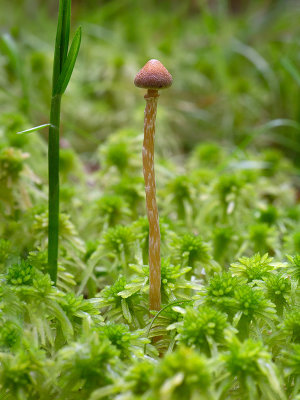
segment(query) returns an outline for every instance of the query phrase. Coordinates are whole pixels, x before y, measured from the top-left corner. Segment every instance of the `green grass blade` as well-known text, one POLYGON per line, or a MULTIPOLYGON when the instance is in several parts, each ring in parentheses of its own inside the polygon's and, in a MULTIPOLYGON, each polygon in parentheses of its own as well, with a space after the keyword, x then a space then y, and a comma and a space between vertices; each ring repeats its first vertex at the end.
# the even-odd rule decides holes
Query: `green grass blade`
POLYGON ((61 0, 59 6, 59 11, 57 31, 55 48, 53 74, 52 99, 51 105, 48 147, 48 163, 49 185, 49 215, 48 238, 48 263, 49 273, 54 284, 56 285, 57 273, 59 238, 59 148, 60 126, 60 117, 61 97, 69 82, 75 64, 79 49, 81 40, 81 29, 79 28, 76 33, 68 53, 70 29, 71 7, 71 0, 61 0))
POLYGON ((239 147, 238 145, 239 150, 244 149, 258 136, 263 133, 275 128, 280 127, 289 127, 293 128, 297 130, 300 130, 300 124, 297 122, 293 120, 281 118, 282 119, 276 119, 269 121, 255 129, 253 133, 245 138, 240 144, 239 147))
POLYGON ((277 91, 278 89, 278 84, 276 76, 274 72, 271 68, 269 64, 264 57, 260 54, 252 47, 243 43, 236 39, 235 39, 233 43, 233 50, 237 53, 244 57, 255 66, 256 70, 262 75, 271 88, 277 91))
POLYGON ((71 5, 71 0, 60 0, 59 7, 58 23, 57 28, 55 48, 54 58, 53 75, 53 91, 61 73, 64 63, 67 57, 69 43, 70 27, 71 5))
POLYGON ((59 237, 59 145, 60 123, 60 118, 61 96, 54 96, 51 103, 50 120, 48 143, 48 164, 49 186, 49 214, 48 237, 48 271, 53 282, 56 284, 57 272, 59 237))
POLYGON ((1 48, 8 57, 14 69, 19 76, 20 74, 20 62, 18 50, 15 42, 11 36, 10 34, 6 33, 1 36, 0 41, 1 48))
POLYGON ((281 61, 281 63, 284 68, 292 77, 298 85, 299 87, 300 85, 300 73, 297 69, 297 67, 286 57, 284 57, 281 61))
POLYGON ((31 128, 29 128, 29 129, 18 132, 16 133, 19 134, 27 134, 37 131, 41 130, 47 127, 50 127, 50 124, 48 123, 46 124, 45 124, 31 128))
POLYGON ((66 89, 70 80, 76 61, 78 54, 80 46, 81 40, 81 27, 79 27, 75 34, 66 60, 63 66, 63 68, 54 90, 54 95, 62 95, 66 89))
POLYGON ((60 70, 62 71, 64 63, 67 57, 69 45, 70 32, 71 10, 71 0, 65 0, 64 3, 62 29, 61 36, 61 40, 60 55, 61 63, 60 70))

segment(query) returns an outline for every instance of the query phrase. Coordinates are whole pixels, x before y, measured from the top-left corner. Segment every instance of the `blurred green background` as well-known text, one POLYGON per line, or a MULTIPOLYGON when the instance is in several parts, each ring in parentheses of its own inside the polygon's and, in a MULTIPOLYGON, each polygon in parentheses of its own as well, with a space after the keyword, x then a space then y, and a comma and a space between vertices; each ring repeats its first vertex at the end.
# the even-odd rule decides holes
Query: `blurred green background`
MULTIPOLYGON (((73 147, 92 168, 95 150, 104 139, 114 132, 124 129, 143 131, 143 91, 134 87, 133 80, 135 75, 149 58, 159 59, 173 75, 174 85, 160 95, 157 134, 157 150, 165 156, 190 152, 198 142, 215 141, 232 150, 277 148, 300 167, 300 23, 300 1, 281 1, 163 0, 113 0, 109 1, 85 0, 72 0, 72 27, 82 26, 83 38, 78 60, 68 89, 63 99, 62 114, 62 147, 73 147)), ((27 138, 14 135, 17 131, 48 122, 51 91, 51 79, 58 1, 26 0, 0 0, 0 27, 1 31, 0 52, 0 146, 23 146, 27 138)), ((47 131, 32 135, 42 135, 47 139, 47 131)))

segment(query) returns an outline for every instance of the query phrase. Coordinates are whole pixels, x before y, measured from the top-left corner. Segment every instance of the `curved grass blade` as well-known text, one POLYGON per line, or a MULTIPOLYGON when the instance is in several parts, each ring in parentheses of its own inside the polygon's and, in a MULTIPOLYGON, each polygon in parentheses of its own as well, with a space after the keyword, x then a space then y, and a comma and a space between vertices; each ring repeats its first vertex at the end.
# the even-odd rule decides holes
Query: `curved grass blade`
POLYGON ((66 89, 70 80, 76 61, 80 46, 81 40, 81 27, 79 27, 76 32, 74 37, 66 60, 63 66, 61 73, 54 89, 54 95, 62 95, 66 89))
POLYGON ((281 63, 284 68, 292 77, 298 85, 299 87, 300 85, 300 73, 297 69, 297 68, 291 61, 291 60, 286 57, 284 57, 281 61, 281 63))
POLYGON ((264 78, 269 85, 274 90, 279 91, 278 82, 276 76, 274 72, 271 68, 269 64, 264 57, 261 56, 253 47, 249 46, 238 40, 234 38, 233 47, 233 51, 241 55, 250 61, 254 65, 257 70, 264 78))
MULTIPOLYGON (((163 311, 167 310, 166 309, 175 305, 192 302, 194 300, 177 300, 168 304, 162 308, 160 309, 162 310, 158 311, 152 319, 147 331, 146 336, 148 338, 149 338, 152 327, 155 321, 163 311)), ((146 354, 146 349, 147 343, 145 343, 144 348, 144 354, 146 354)))
MULTIPOLYGON (((223 163, 217 168, 218 172, 223 171, 228 165, 231 160, 236 156, 239 151, 246 149, 248 145, 249 145, 260 135, 265 132, 273 129, 279 127, 287 127, 292 128, 299 132, 300 130, 300 124, 296 121, 289 119, 280 118, 278 119, 271 120, 255 129, 252 134, 247 136, 237 147, 232 153, 230 157, 223 163)), ((281 139, 281 143, 289 147, 293 148, 293 150, 297 152, 299 151, 299 147, 298 143, 287 138, 283 138, 285 139, 281 139)), ((273 133, 273 138, 277 137, 277 141, 279 142, 279 136, 273 133)))
POLYGON ((27 134, 37 131, 44 129, 44 128, 52 126, 49 124, 51 123, 46 123, 48 124, 45 124, 31 128, 29 128, 29 129, 18 132, 16 133, 19 134, 27 134))

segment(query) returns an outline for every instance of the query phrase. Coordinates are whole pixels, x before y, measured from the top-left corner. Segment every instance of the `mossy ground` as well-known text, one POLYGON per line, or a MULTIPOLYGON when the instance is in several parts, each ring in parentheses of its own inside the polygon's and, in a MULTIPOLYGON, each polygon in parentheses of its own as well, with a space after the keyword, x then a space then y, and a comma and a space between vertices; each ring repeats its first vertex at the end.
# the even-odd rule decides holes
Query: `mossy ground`
POLYGON ((100 5, 73 3, 73 25, 80 23, 83 28, 82 46, 72 80, 63 100, 60 164, 61 194, 59 267, 57 287, 53 286, 47 273, 47 131, 16 136, 17 131, 48 122, 55 23, 55 12, 38 1, 22 1, 22 8, 13 0, 6 4, 7 16, 0 15, 1 24, 9 34, 2 37, 0 57, 0 280, 0 397, 6 400, 155 399, 167 400, 186 399, 298 399, 300 387, 300 308, 299 97, 298 46, 300 9, 295 3, 254 1, 246 12, 231 14, 222 3, 214 11, 200 2, 144 2, 110 1, 100 5), (162 312, 152 321, 148 311, 148 224, 146 219, 142 165, 143 91, 133 87, 134 74, 150 58, 160 59, 173 75, 174 86, 161 94, 158 108, 155 163, 162 243, 162 312))

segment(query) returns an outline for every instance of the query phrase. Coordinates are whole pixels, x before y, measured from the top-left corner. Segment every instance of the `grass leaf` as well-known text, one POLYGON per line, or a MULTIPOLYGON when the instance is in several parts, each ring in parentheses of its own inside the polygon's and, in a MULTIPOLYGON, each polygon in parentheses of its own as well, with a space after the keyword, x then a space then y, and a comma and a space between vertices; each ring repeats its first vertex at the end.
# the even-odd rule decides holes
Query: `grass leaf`
POLYGON ((281 61, 281 63, 284 68, 292 77, 298 85, 299 87, 300 85, 300 73, 297 69, 297 67, 293 64, 291 60, 290 60, 286 57, 284 57, 281 61))
POLYGON ((54 95, 62 95, 66 89, 70 80, 76 61, 80 46, 81 40, 81 27, 79 27, 75 34, 66 60, 63 66, 63 68, 54 90, 54 95))
POLYGON ((64 63, 67 57, 69 41, 70 29, 71 4, 71 0, 61 0, 59 6, 59 11, 57 31, 56 36, 55 51, 54 55, 53 78, 53 91, 58 80, 63 68, 64 63))
POLYGON ((29 129, 18 132, 16 133, 19 134, 26 134, 41 130, 47 127, 50 127, 50 124, 48 123, 46 124, 45 124, 31 128, 29 128, 29 129))

